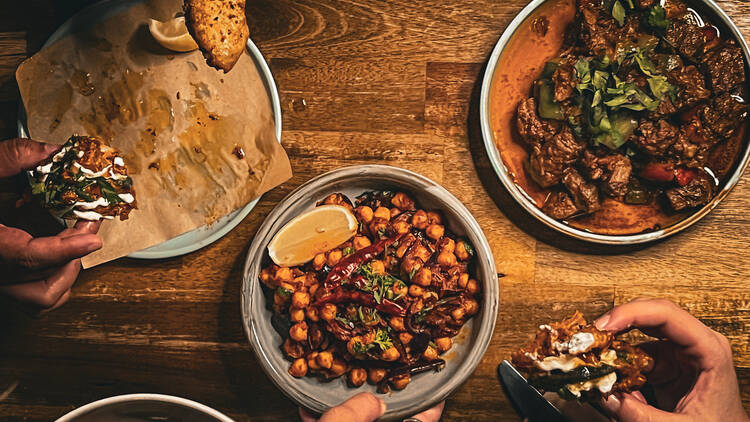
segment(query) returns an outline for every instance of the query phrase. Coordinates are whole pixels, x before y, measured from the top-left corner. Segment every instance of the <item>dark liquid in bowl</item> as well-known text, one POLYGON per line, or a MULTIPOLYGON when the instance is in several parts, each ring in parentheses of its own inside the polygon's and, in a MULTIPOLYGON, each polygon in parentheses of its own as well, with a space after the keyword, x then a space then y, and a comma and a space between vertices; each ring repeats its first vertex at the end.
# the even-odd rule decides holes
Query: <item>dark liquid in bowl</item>
MULTIPOLYGON (((531 149, 520 135, 516 123, 518 103, 534 95, 534 83, 540 78, 548 61, 559 56, 564 46, 565 30, 576 18, 576 0, 552 0, 544 3, 521 24, 512 37, 499 60, 491 90, 490 105, 491 122, 496 144, 503 160, 513 180, 538 207, 542 208, 551 192, 566 190, 559 184, 546 188, 541 187, 531 176, 527 168, 531 149)), ((613 235, 637 234, 669 226, 685 218, 701 207, 689 208, 676 213, 668 203, 663 193, 658 194, 645 204, 629 204, 600 192, 601 209, 589 214, 578 214, 562 220, 567 224, 580 229, 602 234, 613 235)), ((734 168, 745 144, 746 116, 743 121, 731 136, 715 145, 707 154, 707 159, 703 166, 709 170, 706 174, 715 175, 720 188, 728 175, 734 168)), ((634 158, 633 175, 639 174, 641 163, 634 163, 647 155, 641 153, 634 158)), ((673 186, 653 184, 654 190, 665 190, 673 186)), ((624 154, 630 142, 615 152, 624 154)), ((716 22, 703 16, 703 21, 708 25, 716 22)), ((719 31, 723 35, 730 31, 719 31)))

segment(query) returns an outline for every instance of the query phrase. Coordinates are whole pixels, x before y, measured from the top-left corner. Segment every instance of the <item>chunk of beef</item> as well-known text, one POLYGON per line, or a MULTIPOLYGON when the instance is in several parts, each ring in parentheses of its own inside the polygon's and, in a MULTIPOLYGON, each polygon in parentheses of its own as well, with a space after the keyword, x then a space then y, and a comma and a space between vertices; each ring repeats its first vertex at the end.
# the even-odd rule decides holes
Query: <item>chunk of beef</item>
POLYGON ((703 127, 707 129, 714 134, 727 138, 731 137, 743 121, 746 116, 748 109, 748 105, 740 102, 730 94, 725 92, 714 98, 708 103, 699 108, 698 113, 703 127))
POLYGON ((666 17, 669 19, 673 19, 684 16, 687 11, 687 5, 684 1, 680 0, 666 0, 662 2, 662 4, 666 13, 666 17))
POLYGON ((555 219, 563 219, 571 216, 575 214, 579 211, 568 193, 560 191, 556 191, 551 193, 546 199, 542 209, 543 212, 555 219))
POLYGON ((686 185, 670 189, 665 192, 667 198, 670 204, 675 211, 679 211, 707 204, 712 199, 715 194, 716 188, 715 183, 705 174, 692 180, 686 185))
POLYGON ((706 42, 706 38, 704 30, 690 19, 690 14, 686 13, 678 18, 672 19, 668 28, 665 34, 664 39, 670 46, 678 51, 682 54, 689 57, 694 58, 701 53, 706 42))
POLYGON ((637 4, 641 9, 645 9, 649 8, 655 4, 656 0, 637 0, 637 4))
POLYGON ((538 144, 534 145, 529 160, 528 169, 531 176, 541 187, 549 187, 559 183, 562 177, 564 169, 576 162, 581 153, 585 148, 585 143, 576 139, 573 135, 570 129, 566 126, 562 131, 557 134, 551 139, 542 144, 538 144))
POLYGON ((537 112, 536 100, 532 97, 519 102, 517 113, 517 128, 522 138, 528 145, 532 146, 543 142, 552 138, 558 131, 557 124, 540 118, 537 112))
POLYGON ((701 59, 708 76, 712 89, 716 92, 725 92, 736 86, 745 82, 745 68, 742 51, 733 40, 728 40, 718 47, 708 51, 701 59))
POLYGON ((711 93, 706 87, 705 80, 705 76, 699 71, 697 67, 691 65, 679 68, 674 70, 668 74, 669 80, 672 84, 676 85, 679 89, 674 104, 675 108, 679 110, 691 107, 704 100, 709 98, 711 93))
POLYGON ((702 167, 705 163, 707 159, 707 152, 708 148, 704 145, 699 144, 692 142, 685 127, 682 127, 674 143, 670 148, 668 152, 669 156, 673 157, 677 164, 693 167, 702 167))
POLYGON ((706 107, 710 107, 711 103, 706 103, 690 109, 682 113, 680 117, 683 123, 681 128, 683 129, 690 142, 699 146, 699 149, 711 147, 721 141, 721 136, 713 132, 706 126, 702 117, 702 110, 706 107))
POLYGON ((595 0, 578 0, 579 17, 578 24, 579 38, 590 54, 601 58, 608 55, 611 58, 615 57, 615 47, 620 35, 620 28, 611 16, 603 9, 601 1, 595 0))
POLYGON ((653 156, 661 156, 674 144, 679 133, 679 129, 663 119, 659 120, 655 122, 651 120, 642 119, 638 127, 635 132, 635 136, 631 139, 636 146, 641 150, 653 156))
POLYGON ((570 193, 577 208, 587 213, 592 213, 600 209, 600 204, 598 188, 595 184, 586 181, 580 173, 572 167, 568 167, 563 171, 562 183, 570 193))
POLYGON ((580 164, 584 173, 590 180, 601 181, 600 186, 603 192, 612 197, 621 199, 626 194, 628 185, 632 171, 632 165, 629 158, 620 154, 614 154, 602 156, 598 156, 586 150, 583 155, 580 164))
POLYGON ((562 102, 569 99, 573 96, 577 82, 576 72, 574 66, 575 60, 563 60, 552 75, 552 80, 554 84, 554 98, 556 102, 562 102))

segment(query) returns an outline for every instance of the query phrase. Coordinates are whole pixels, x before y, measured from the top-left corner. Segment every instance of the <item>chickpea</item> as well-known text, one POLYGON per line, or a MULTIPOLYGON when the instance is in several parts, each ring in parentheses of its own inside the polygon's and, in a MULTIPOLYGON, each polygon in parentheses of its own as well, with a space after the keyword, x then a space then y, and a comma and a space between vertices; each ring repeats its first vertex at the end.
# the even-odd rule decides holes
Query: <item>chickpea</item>
POLYGON ((316 357, 316 363, 322 368, 326 369, 330 369, 333 363, 333 357, 332 353, 327 351, 317 353, 319 354, 316 357))
POLYGON ((307 357, 307 363, 310 370, 314 371, 318 371, 322 369, 317 362, 316 358, 319 353, 320 352, 311 352, 307 357))
POLYGON ((433 361, 439 358, 437 349, 431 346, 428 346, 423 353, 423 358, 428 361, 433 361))
POLYGON ((437 260, 438 264, 445 268, 449 268, 456 265, 457 261, 456 257, 453 253, 449 252, 441 252, 438 256, 437 260))
POLYGON ((410 382, 411 381, 410 374, 406 374, 398 376, 397 376, 392 379, 390 383, 393 388, 397 390, 403 390, 410 382))
POLYGON ((328 254, 327 261, 328 266, 332 267, 339 263, 343 256, 342 250, 338 249, 333 249, 335 250, 331 250, 328 254))
POLYGON ((417 210, 411 219, 411 223, 416 229, 423 230, 427 228, 429 224, 428 221, 428 217, 427 213, 423 210, 417 210))
POLYGON ((459 276, 458 280, 458 284, 462 289, 466 288, 467 285, 469 280, 469 274, 467 273, 463 273, 459 276))
POLYGON ((394 316, 390 318, 389 324, 395 331, 400 332, 405 331, 405 328, 404 321, 403 317, 395 316, 394 316))
POLYGON ((323 205, 337 205, 345 207, 351 211, 352 210, 352 206, 346 197, 340 193, 333 193, 328 196, 322 201, 317 204, 318 206, 323 205))
POLYGON ((391 204, 396 207, 402 210, 410 210, 414 209, 415 204, 413 200, 409 196, 401 192, 397 192, 391 200, 391 204))
POLYGON ((426 262, 432 257, 432 253, 427 247, 420 243, 410 249, 409 255, 420 258, 422 262, 426 262))
POLYGON ((404 221, 397 221, 392 224, 393 229, 397 234, 401 235, 405 234, 409 232, 411 227, 408 222, 404 221))
POLYGON ((356 208, 356 215, 358 220, 366 224, 372 221, 374 214, 373 209, 368 206, 361 206, 356 208))
POLYGON ((385 274, 385 266, 383 261, 381 260, 374 260, 370 261, 370 269, 371 267, 373 273, 383 275, 385 274))
POLYGON ((320 318, 319 313, 319 308, 312 306, 305 308, 305 314, 307 318, 313 322, 318 322, 320 318))
POLYGON ((361 336, 353 336, 347 343, 347 351, 353 356, 360 356, 364 353, 361 353, 364 348, 365 342, 361 336))
POLYGON ((270 268, 266 268, 261 271, 261 272, 259 276, 260 281, 265 284, 268 285, 272 282, 273 278, 273 275, 270 268))
POLYGON ((468 248, 467 247, 467 243, 463 241, 459 241, 456 245, 456 248, 455 253, 458 258, 463 261, 469 260, 471 257, 471 255, 468 248))
POLYGON ((274 277, 277 281, 285 282, 289 282, 293 281, 294 276, 293 275, 292 269, 285 267, 279 267, 276 271, 274 277))
POLYGON ((385 233, 388 227, 388 220, 383 219, 379 218, 374 218, 372 222, 368 226, 370 232, 373 236, 377 235, 379 236, 380 233, 385 233))
POLYGON ((452 339, 449 337, 441 337, 434 340, 434 341, 437 347, 437 349, 439 353, 443 353, 449 350, 452 346, 452 339))
POLYGON ((442 217, 440 213, 436 211, 427 211, 427 215, 428 223, 431 224, 438 224, 436 225, 442 224, 442 217))
POLYGON ((292 340, 299 342, 305 341, 307 339, 308 329, 307 323, 303 321, 295 324, 289 330, 289 334, 292 340))
POLYGON ((313 267, 316 271, 320 271, 326 263, 326 257, 324 253, 317 253, 313 259, 312 263, 313 267))
POLYGON ((368 345, 374 342, 376 337, 376 332, 372 330, 366 333, 362 336, 362 340, 364 344, 368 344, 368 345))
POLYGON ((322 306, 320 310, 320 318, 326 321, 330 321, 335 319, 338 310, 335 304, 327 303, 322 306))
POLYGON ((475 315, 479 310, 479 305, 477 301, 475 300, 468 300, 464 303, 463 307, 465 311, 465 313, 471 316, 475 315))
POLYGON ((368 382, 372 384, 377 384, 381 382, 385 377, 386 373, 386 370, 382 368, 370 368, 368 371, 368 382))
POLYGON ((293 376, 298 378, 303 377, 307 374, 308 368, 307 361, 303 358, 298 358, 292 363, 290 367, 288 372, 293 376))
POLYGON ((400 340, 402 344, 407 345, 410 343, 414 336, 407 332, 402 332, 400 333, 399 334, 399 340, 400 340))
POLYGON ((434 240, 437 240, 441 238, 444 234, 444 226, 437 224, 431 224, 426 228, 425 233, 428 237, 434 240))
POLYGON ((351 385, 355 387, 359 387, 363 385, 367 378, 367 371, 362 368, 352 368, 348 374, 348 380, 351 385))
POLYGON ((400 356, 400 354, 398 350, 395 346, 392 346, 387 349, 381 352, 380 358, 385 361, 396 361, 400 356))
POLYGON ((333 378, 338 377, 346 373, 348 369, 348 364, 343 360, 338 358, 334 358, 331 366, 329 370, 329 373, 333 378))
POLYGON ((302 276, 295 277, 293 281, 293 283, 296 287, 295 286, 295 290, 300 290, 305 286, 307 279, 308 278, 304 275, 300 275, 302 276))
POLYGON ((305 313, 304 309, 294 307, 290 309, 290 320, 294 322, 302 322, 305 318, 305 313))
POLYGON ((289 296, 279 294, 279 292, 274 292, 274 304, 278 306, 281 306, 287 303, 289 299, 289 296))
POLYGON ((292 341, 291 339, 287 338, 283 344, 282 348, 286 355, 293 358, 299 358, 303 356, 304 352, 302 345, 292 341))
POLYGON ((413 285, 410 285, 408 290, 408 294, 413 297, 420 297, 423 295, 424 291, 421 287, 415 284, 411 284, 413 285))
POLYGON ((454 240, 450 238, 446 237, 445 236, 441 242, 441 252, 448 252, 455 253, 455 248, 456 244, 454 240))
POLYGON ((469 279, 467 283, 466 288, 467 292, 473 295, 476 294, 479 290, 479 286, 477 280, 473 279, 469 279))
POLYGON ((436 302, 439 298, 437 293, 433 291, 426 291, 422 294, 422 298, 425 302, 426 301, 432 300, 436 302))
POLYGON ((408 291, 407 287, 404 283, 400 282, 396 282, 391 288, 391 289, 396 296, 401 295, 406 295, 408 291))
POLYGON ((416 273, 422 266, 423 262, 420 258, 412 256, 404 258, 401 264, 401 268, 405 274, 412 274, 412 272, 416 273))
POLYGON ((292 296, 292 306, 296 308, 305 309, 310 303, 310 294, 303 292, 295 292, 292 296))
POLYGON ((360 250, 371 245, 372 244, 369 238, 365 236, 355 236, 352 241, 353 246, 355 250, 359 251, 360 250))
POLYGON ((389 209, 381 206, 377 208, 374 212, 374 217, 389 221, 391 217, 391 213, 389 209))
POLYGON ((319 284, 315 283, 317 284, 313 284, 308 288, 308 292, 310 296, 314 296, 316 292, 317 292, 319 288, 319 284))
POLYGON ((398 208, 395 207, 390 209, 390 220, 392 220, 396 217, 402 213, 402 210, 398 208))
POLYGON ((411 281, 421 286, 427 287, 431 285, 432 281, 432 271, 428 268, 424 267, 417 271, 411 281))
POLYGON ((459 321, 463 320, 465 313, 463 309, 461 308, 456 308, 451 312, 451 316, 452 316, 454 320, 459 321))

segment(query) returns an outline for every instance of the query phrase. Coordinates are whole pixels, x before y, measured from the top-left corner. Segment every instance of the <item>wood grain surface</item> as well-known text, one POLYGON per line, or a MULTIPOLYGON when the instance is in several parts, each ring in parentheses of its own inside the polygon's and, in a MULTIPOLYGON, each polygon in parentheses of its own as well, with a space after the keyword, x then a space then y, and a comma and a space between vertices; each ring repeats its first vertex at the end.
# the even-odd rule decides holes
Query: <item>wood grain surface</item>
MULTIPOLYGON (((68 305, 43 317, 32 316, 6 301, 0 302, 0 421, 49 421, 80 405, 109 396, 137 392, 155 392, 186 397, 210 405, 240 421, 283 421, 296 419, 296 408, 273 386, 258 365, 241 329, 239 303, 241 268, 249 242, 272 206, 303 182, 326 171, 353 164, 386 163, 416 171, 439 182, 464 202, 480 223, 493 248, 498 270, 508 275, 500 280, 500 311, 490 348, 473 376, 448 399, 443 420, 519 421, 495 378, 496 365, 524 342, 540 321, 561 318, 579 308, 590 319, 616 305, 640 296, 668 297, 731 339, 745 407, 750 410, 750 175, 746 175, 716 211, 684 233, 652 246, 629 249, 601 249, 562 241, 530 220, 499 186, 483 153, 478 127, 479 82, 490 51, 511 19, 526 4, 526 0, 495 1, 483 0, 352 1, 348 0, 247 0, 251 36, 269 61, 281 94, 284 123, 283 144, 291 158, 295 177, 264 196, 254 211, 233 231, 211 246, 186 256, 156 261, 122 259, 82 272, 68 305)), ((15 137, 18 101, 14 70, 23 59, 37 51, 54 28, 90 1, 27 0, 0 4, 0 137, 15 137)), ((746 34, 750 36, 750 1, 718 1, 746 34)))

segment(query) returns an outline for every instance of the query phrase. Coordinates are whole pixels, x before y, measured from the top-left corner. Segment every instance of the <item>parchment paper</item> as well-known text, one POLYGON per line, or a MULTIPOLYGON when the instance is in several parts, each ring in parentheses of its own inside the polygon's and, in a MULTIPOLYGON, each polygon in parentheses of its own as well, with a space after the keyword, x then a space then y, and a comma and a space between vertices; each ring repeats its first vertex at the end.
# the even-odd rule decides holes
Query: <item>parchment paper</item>
POLYGON ((149 18, 167 20, 181 10, 180 0, 152 0, 135 6, 92 27, 77 22, 79 31, 44 49, 20 65, 16 75, 28 118, 28 129, 33 139, 62 145, 73 133, 103 137, 122 152, 134 181, 138 204, 128 220, 104 221, 100 231, 105 247, 83 259, 83 266, 87 268, 157 244, 211 222, 246 204, 291 177, 291 169, 286 153, 275 138, 272 110, 267 92, 251 57, 246 52, 230 72, 225 74, 207 66, 200 52, 174 53, 159 46, 150 35, 147 26, 149 18))

